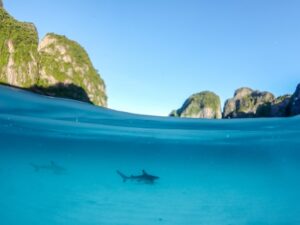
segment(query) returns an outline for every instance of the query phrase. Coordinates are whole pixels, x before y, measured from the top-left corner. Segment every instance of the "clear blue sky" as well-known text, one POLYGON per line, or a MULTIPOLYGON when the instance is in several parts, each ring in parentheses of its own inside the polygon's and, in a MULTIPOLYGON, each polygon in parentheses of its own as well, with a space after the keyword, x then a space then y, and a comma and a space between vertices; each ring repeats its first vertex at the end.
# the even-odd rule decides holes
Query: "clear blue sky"
POLYGON ((114 109, 145 114, 166 115, 173 109, 180 107, 185 99, 193 93, 205 90, 215 91, 221 98, 222 102, 233 95, 234 90, 242 86, 248 86, 254 89, 267 90, 273 92, 276 96, 287 93, 292 93, 300 79, 300 1, 296 0, 225 0, 190 1, 186 0, 176 1, 151 0, 147 1, 136 0, 116 1, 88 0, 84 1, 74 0, 4 0, 5 7, 16 19, 34 22, 41 38, 48 32, 63 34, 80 43, 88 52, 94 65, 100 72, 107 85, 108 103, 109 107, 114 109))

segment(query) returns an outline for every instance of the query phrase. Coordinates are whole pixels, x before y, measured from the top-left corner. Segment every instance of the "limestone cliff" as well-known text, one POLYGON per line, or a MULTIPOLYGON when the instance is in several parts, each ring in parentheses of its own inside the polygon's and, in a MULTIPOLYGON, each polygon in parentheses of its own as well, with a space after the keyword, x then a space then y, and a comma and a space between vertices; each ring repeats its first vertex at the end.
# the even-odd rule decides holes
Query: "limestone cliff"
POLYGON ((39 58, 37 50, 38 44, 38 35, 36 29, 34 25, 30 23, 19 22, 12 17, 0 6, 0 82, 5 83, 16 86, 23 87, 29 87, 37 83, 38 75, 38 58, 39 58))
POLYGON ((289 116, 289 106, 291 97, 292 96, 287 94, 287 95, 280 96, 276 98, 276 99, 271 102, 270 113, 270 117, 285 117, 289 116))
POLYGON ((38 34, 34 25, 30 23, 19 22, 9 15, 3 7, 2 1, 0 0, 0 83, 6 84, 28 89, 39 93, 48 95, 75 99, 92 103, 101 106, 107 106, 107 97, 105 91, 105 85, 99 74, 92 64, 86 51, 76 42, 68 39, 67 37, 51 33, 46 35, 46 37, 38 44, 38 34))
POLYGON ((69 84, 73 84, 83 88, 87 94, 91 102, 97 105, 106 106, 105 84, 98 73, 94 68, 86 52, 79 44, 74 41, 70 40, 64 36, 58 35, 52 33, 45 36, 39 45, 38 50, 40 57, 39 79, 37 83, 40 86, 46 87, 54 85, 58 83, 69 84))
POLYGON ((221 113, 221 105, 219 96, 212 92, 206 91, 205 91, 195 94, 194 94, 187 99, 182 106, 182 107, 177 110, 172 111, 170 115, 170 116, 179 117, 201 118, 216 119, 220 119, 222 114, 221 113))
POLYGON ((290 110, 289 108, 290 114, 291 116, 298 115, 300 114, 300 82, 297 86, 297 87, 294 93, 291 97, 290 106, 290 110))
POLYGON ((241 118, 262 117, 266 117, 270 116, 271 104, 275 98, 273 94, 269 92, 265 92, 255 91, 249 88, 241 88, 236 90, 233 98, 229 99, 225 102, 223 113, 223 118, 241 118))

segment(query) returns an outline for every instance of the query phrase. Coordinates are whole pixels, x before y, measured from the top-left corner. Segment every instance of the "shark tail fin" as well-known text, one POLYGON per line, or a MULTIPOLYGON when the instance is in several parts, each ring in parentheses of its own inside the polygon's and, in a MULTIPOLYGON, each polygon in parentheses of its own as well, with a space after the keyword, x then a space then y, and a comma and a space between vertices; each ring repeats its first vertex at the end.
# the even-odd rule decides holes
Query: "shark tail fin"
POLYGON ((34 168, 34 169, 37 173, 39 170, 39 166, 36 165, 32 163, 29 164, 34 168))
POLYGON ((129 177, 125 175, 118 170, 117 169, 117 173, 123 178, 123 182, 126 182, 128 178, 129 177))

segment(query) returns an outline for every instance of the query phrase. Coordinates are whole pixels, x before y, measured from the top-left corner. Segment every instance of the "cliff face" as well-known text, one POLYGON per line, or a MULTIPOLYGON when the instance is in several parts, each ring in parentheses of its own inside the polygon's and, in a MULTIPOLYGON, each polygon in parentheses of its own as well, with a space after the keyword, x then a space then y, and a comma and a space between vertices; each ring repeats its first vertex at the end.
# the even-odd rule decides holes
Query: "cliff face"
POLYGON ((79 44, 74 41, 70 40, 64 36, 53 34, 47 34, 39 45, 38 50, 40 57, 39 79, 37 83, 39 86, 46 87, 52 86, 61 83, 66 85, 73 84, 82 88, 87 94, 91 102, 97 105, 106 106, 105 84, 98 73, 94 68, 86 52, 79 44))
POLYGON ((300 114, 300 85, 299 83, 293 95, 285 95, 274 98, 273 94, 269 92, 265 92, 255 91, 249 88, 241 88, 236 91, 233 98, 227 100, 224 106, 223 114, 223 118, 238 118, 261 117, 285 117, 292 116, 300 114))
POLYGON ((179 117, 201 118, 216 119, 220 119, 222 114, 221 113, 221 105, 219 96, 212 92, 206 91, 205 91, 195 94, 194 94, 187 99, 182 106, 182 107, 177 110, 172 111, 170 115, 170 116, 179 117))
POLYGON ((248 88, 241 88, 236 90, 233 98, 229 99, 225 102, 223 113, 223 118, 242 118, 261 117, 265 117, 270 115, 271 105, 272 102, 275 98, 273 94, 268 92, 253 91, 252 89, 248 88))
POLYGON ((290 114, 291 116, 298 115, 300 114, 300 83, 299 83, 294 93, 291 97, 290 104, 290 110, 289 108, 290 114))
POLYGON ((43 94, 74 99, 89 102, 101 106, 107 106, 107 97, 105 91, 105 85, 99 74, 92 64, 86 51, 77 43, 63 36, 54 34, 47 34, 40 44, 38 42, 38 34, 34 24, 19 22, 12 17, 1 7, 2 1, 0 1, 0 82, 6 84, 28 89, 43 94))
POLYGON ((276 99, 272 101, 270 111, 270 117, 284 117, 289 116, 289 107, 291 96, 292 95, 283 95, 285 96, 280 96, 276 98, 276 99))
POLYGON ((34 24, 19 22, 13 18, 0 6, 0 82, 21 87, 29 87, 37 83, 38 75, 38 58, 39 58, 37 50, 38 44, 38 35, 34 24))

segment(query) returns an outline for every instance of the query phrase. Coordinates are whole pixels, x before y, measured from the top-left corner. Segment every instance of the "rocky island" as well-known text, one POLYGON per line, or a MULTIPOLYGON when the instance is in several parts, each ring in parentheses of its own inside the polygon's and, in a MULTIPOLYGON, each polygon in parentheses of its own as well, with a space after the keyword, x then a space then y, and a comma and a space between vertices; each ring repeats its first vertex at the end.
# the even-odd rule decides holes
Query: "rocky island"
POLYGON ((272 93, 268 92, 255 91, 249 88, 241 88, 235 91, 234 97, 226 101, 224 107, 223 114, 223 118, 248 118, 271 117, 286 117, 296 115, 300 113, 299 110, 300 104, 299 99, 300 85, 298 85, 294 94, 292 95, 287 94, 276 98, 272 93))
POLYGON ((188 98, 180 108, 171 112, 169 116, 178 117, 201 118, 214 119, 247 118, 272 117, 286 117, 300 114, 300 85, 299 83, 293 95, 284 95, 276 98, 272 93, 265 91, 252 90, 251 88, 245 87, 237 89, 234 94, 233 98, 226 100, 222 114, 220 109, 221 107, 219 96, 212 92, 206 91, 195 94, 188 98))
POLYGON ((39 44, 38 31, 33 23, 20 22, 15 19, 4 9, 2 0, 0 0, 0 68, 0 83, 33 91, 42 94, 51 96, 68 98, 88 102, 100 106, 107 106, 107 99, 104 82, 97 71, 93 66, 86 51, 76 42, 71 40, 64 36, 50 33, 45 36, 39 44))
POLYGON ((225 102, 223 113, 223 118, 241 118, 260 117, 264 117, 269 116, 271 108, 271 104, 276 99, 272 93, 266 91, 262 92, 255 90, 250 89, 252 88, 240 88, 235 91, 233 98, 229 99, 225 102))
POLYGON ((194 94, 187 99, 184 103, 181 108, 175 110, 170 113, 170 116, 177 117, 203 118, 215 119, 219 119, 222 117, 221 110, 221 104, 219 96, 218 97, 215 93, 208 91, 204 91, 199 93, 194 94))

